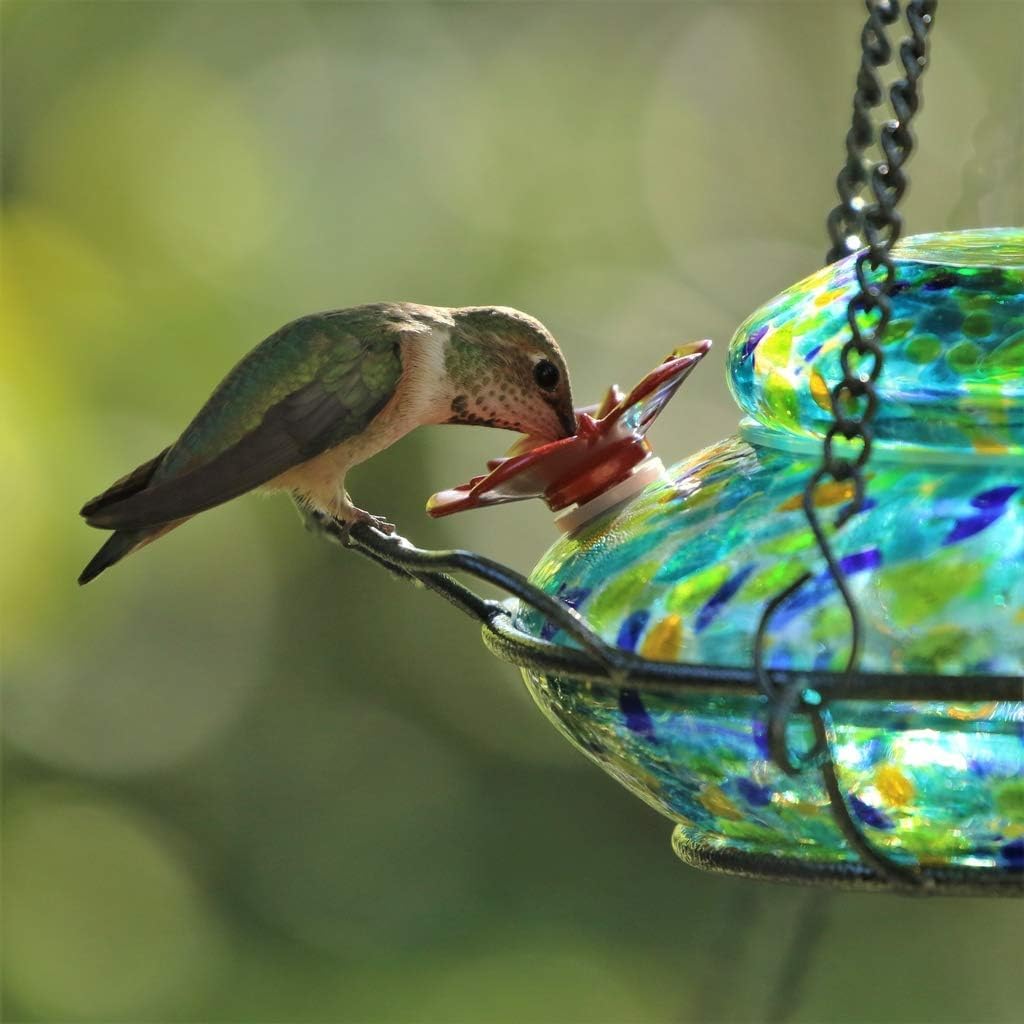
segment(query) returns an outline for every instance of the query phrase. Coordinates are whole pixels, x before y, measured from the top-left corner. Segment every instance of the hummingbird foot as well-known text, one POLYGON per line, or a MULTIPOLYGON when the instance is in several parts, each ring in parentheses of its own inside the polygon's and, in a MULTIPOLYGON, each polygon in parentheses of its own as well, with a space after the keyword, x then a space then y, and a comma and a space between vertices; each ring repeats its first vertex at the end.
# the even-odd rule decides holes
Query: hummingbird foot
POLYGON ((345 547, 350 548, 354 546, 351 536, 351 530, 360 524, 366 524, 383 533, 389 535, 394 534, 396 529, 395 524, 353 506, 350 510, 346 510, 346 516, 338 520, 342 529, 341 543, 345 547))

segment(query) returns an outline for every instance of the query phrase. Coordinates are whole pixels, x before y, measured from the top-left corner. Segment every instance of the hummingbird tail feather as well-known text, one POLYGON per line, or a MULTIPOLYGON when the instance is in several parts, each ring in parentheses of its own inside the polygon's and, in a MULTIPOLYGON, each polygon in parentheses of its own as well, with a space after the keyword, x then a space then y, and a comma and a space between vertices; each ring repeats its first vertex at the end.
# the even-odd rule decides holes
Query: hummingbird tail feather
POLYGON ((113 533, 97 552, 84 569, 78 578, 78 583, 83 586, 128 555, 157 539, 185 521, 180 520, 151 529, 137 530, 120 530, 113 533))
POLYGON ((165 448, 162 452, 120 479, 100 494, 85 504, 79 513, 86 518, 99 510, 124 499, 145 489, 150 483, 156 471, 169 450, 165 448))
POLYGON ((79 585, 83 585, 89 582, 105 570, 119 561, 136 548, 146 535, 143 531, 118 531, 111 535, 84 569, 78 578, 79 585))

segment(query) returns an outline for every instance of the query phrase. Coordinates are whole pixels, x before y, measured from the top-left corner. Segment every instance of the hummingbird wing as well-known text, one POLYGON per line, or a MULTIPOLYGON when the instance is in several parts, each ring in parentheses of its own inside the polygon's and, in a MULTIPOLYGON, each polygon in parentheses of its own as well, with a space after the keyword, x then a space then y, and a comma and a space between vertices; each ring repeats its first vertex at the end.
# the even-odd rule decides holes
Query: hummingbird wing
POLYGON ((82 513, 90 525, 108 529, 139 529, 172 522, 216 506, 265 483, 365 430, 394 394, 402 374, 401 347, 403 339, 431 328, 401 308, 376 306, 306 316, 287 325, 259 345, 232 370, 172 447, 83 507, 82 513))

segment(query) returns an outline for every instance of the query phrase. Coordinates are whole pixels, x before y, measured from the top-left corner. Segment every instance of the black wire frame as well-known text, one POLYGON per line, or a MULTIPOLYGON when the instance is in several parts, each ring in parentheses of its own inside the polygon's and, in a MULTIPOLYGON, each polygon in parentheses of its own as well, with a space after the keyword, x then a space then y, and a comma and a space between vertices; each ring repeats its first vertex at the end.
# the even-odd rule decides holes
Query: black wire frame
POLYGON ((867 245, 857 260, 859 288, 847 312, 852 335, 843 352, 844 379, 832 390, 833 426, 826 437, 821 468, 809 479, 804 498, 804 512, 851 619, 851 652, 845 672, 770 670, 762 651, 773 611, 808 579, 803 577, 767 604, 757 635, 753 666, 731 667, 652 661, 605 643, 574 610, 536 587, 521 573, 468 550, 428 551, 364 523, 351 527, 316 513, 304 513, 310 528, 360 553, 397 576, 434 592, 483 625, 484 642, 495 655, 525 671, 587 686, 603 683, 640 692, 761 695, 769 698, 769 742, 776 765, 792 775, 812 768, 820 770, 834 820, 858 860, 826 863, 744 853, 690 837, 680 825, 672 842, 682 861, 703 869, 755 878, 916 895, 1024 895, 1024 872, 966 867, 909 867, 875 849, 852 814, 837 776, 829 704, 834 701, 1024 702, 1024 680, 1021 676, 864 673, 856 669, 862 633, 858 610, 815 512, 813 493, 825 478, 852 481, 854 498, 837 519, 838 528, 864 503, 864 469, 872 451, 871 423, 879 402, 874 386, 882 371, 881 338, 890 316, 889 297, 897 281, 889 251, 902 226, 895 208, 908 184, 902 169, 914 145, 908 126, 919 105, 918 82, 927 64, 927 39, 938 0, 909 0, 906 12, 911 34, 899 47, 904 76, 889 88, 895 119, 884 123, 878 136, 885 160, 871 166, 864 155, 874 138, 871 110, 885 97, 875 70, 890 62, 893 53, 885 30, 900 18, 899 0, 864 0, 869 14, 861 35, 862 53, 846 160, 836 182, 841 202, 827 219, 833 243, 829 262, 867 245), (551 643, 522 632, 515 623, 515 605, 486 599, 452 577, 455 571, 491 584, 540 613, 578 646, 551 643), (789 723, 799 713, 810 719, 815 739, 812 750, 797 754, 789 749, 789 723), (839 456, 834 443, 839 436, 860 445, 855 457, 839 456), (859 193, 870 186, 874 202, 866 203, 859 193))

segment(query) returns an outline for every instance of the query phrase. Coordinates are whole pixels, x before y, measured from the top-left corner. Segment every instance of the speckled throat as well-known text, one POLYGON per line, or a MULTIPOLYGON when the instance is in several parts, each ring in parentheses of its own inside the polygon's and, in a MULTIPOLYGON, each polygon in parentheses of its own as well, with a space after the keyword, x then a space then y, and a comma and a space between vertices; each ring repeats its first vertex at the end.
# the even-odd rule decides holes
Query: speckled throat
POLYGON ((517 352, 516 348, 490 331, 475 331, 458 325, 453 331, 446 347, 445 368, 452 390, 450 423, 491 426, 514 430, 520 429, 524 413, 534 405, 544 405, 533 389, 530 362, 526 356, 517 352))

